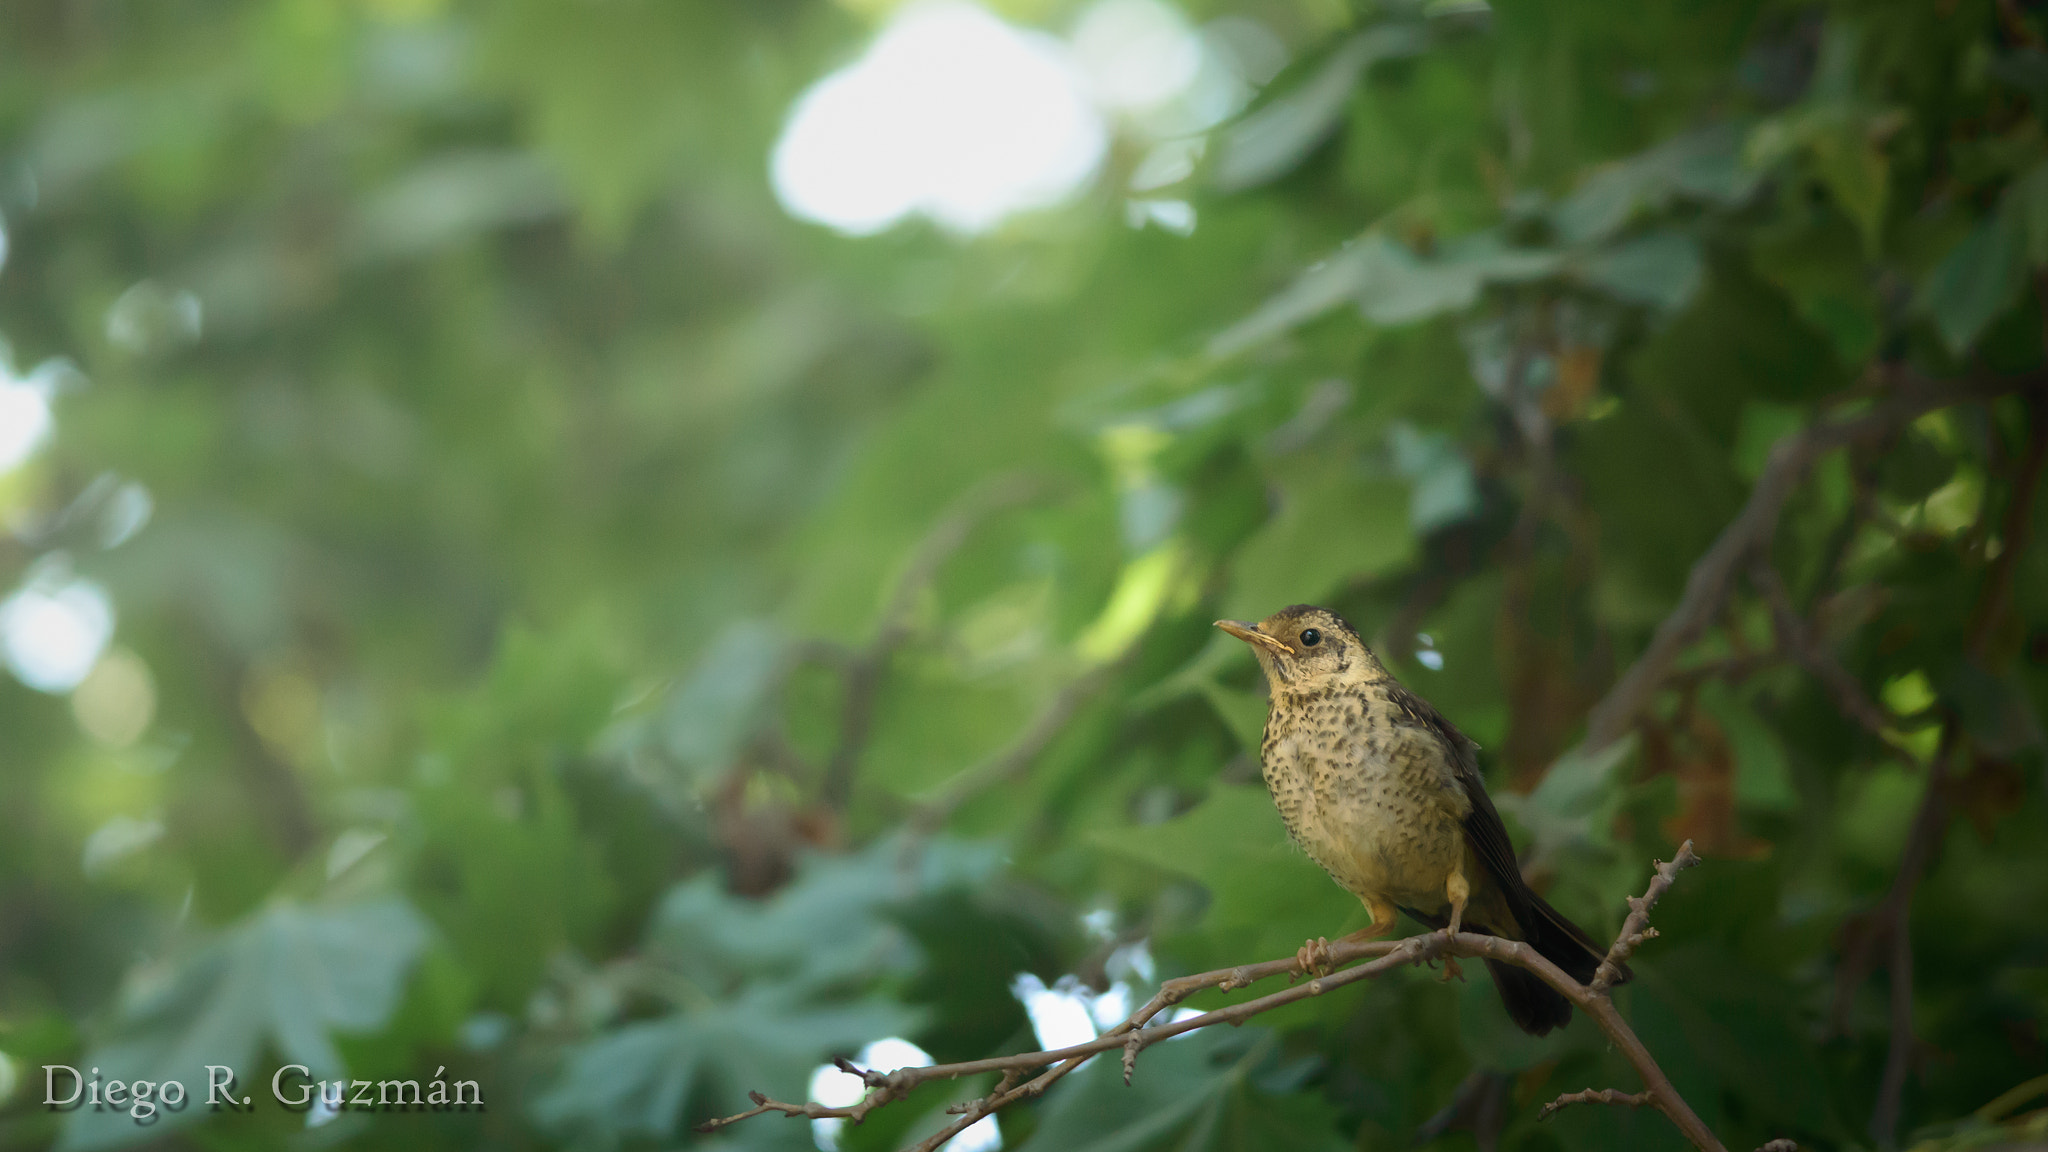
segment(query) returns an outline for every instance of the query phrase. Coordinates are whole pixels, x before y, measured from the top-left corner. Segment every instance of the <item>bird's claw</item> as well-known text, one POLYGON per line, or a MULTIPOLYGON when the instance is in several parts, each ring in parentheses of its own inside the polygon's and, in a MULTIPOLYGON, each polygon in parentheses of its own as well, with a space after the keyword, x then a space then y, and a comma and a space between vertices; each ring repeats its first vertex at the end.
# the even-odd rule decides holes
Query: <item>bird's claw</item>
POLYGON ((1464 982, 1465 978, 1457 958, 1447 955, 1441 958, 1443 962, 1443 968, 1438 978, 1439 982, 1447 983, 1453 979, 1464 982))
POLYGON ((1327 974, 1332 967, 1327 938, 1319 937, 1305 942, 1297 952, 1296 965, 1298 975, 1317 977, 1327 974))

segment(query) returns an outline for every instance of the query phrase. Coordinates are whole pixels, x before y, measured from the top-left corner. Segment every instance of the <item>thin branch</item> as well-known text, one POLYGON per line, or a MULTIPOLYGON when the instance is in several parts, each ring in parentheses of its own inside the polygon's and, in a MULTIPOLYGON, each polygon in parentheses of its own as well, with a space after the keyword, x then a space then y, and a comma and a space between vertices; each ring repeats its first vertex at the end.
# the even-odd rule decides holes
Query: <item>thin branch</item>
POLYGON ((1671 862, 1656 864, 1652 881, 1642 896, 1628 898, 1631 911, 1609 951, 1598 967, 1590 987, 1595 992, 1605 992, 1615 983, 1627 961, 1642 944, 1656 936, 1656 930, 1648 926, 1649 912, 1674 883, 1679 872, 1694 867, 1701 862, 1688 839, 1671 862))
POLYGON ((992 515, 1036 497, 1042 486, 1028 476, 1011 475, 981 486, 960 499, 919 542, 894 586, 871 641, 844 658, 844 687, 838 736, 822 777, 819 799, 829 808, 842 811, 850 797, 856 768, 870 736, 876 700, 890 659, 912 633, 916 606, 945 562, 964 544, 971 531, 992 515))
POLYGON ((1586 1089, 1576 1092, 1563 1094, 1541 1108, 1538 1115, 1538 1121, 1546 1120, 1563 1108, 1575 1104, 1596 1103, 1614 1106, 1640 1107, 1653 1102, 1649 1092, 1625 1093, 1615 1089, 1586 1089))
POLYGON ((1880 908, 1876 933, 1889 938, 1891 951, 1888 963, 1890 978, 1889 1016, 1891 1033, 1886 1062, 1868 1131, 1881 1148, 1896 1147, 1896 1128, 1914 1041, 1912 1022, 1914 957, 1909 926, 1912 897, 1938 846, 1948 823, 1947 781, 1960 734, 1954 721, 1944 724, 1941 746, 1930 769, 1922 802, 1917 810, 1891 891, 1880 908))
POLYGON ((1819 681, 1834 699, 1837 707, 1844 715, 1874 735, 1880 734, 1888 726, 1885 716, 1854 677, 1834 657, 1809 623, 1800 616, 1780 575, 1766 557, 1759 553, 1751 565, 1750 578, 1770 609, 1780 647, 1819 681))
POLYGON ((1770 542, 1785 504, 1811 467, 1833 450, 1878 438, 1934 410, 2043 385, 2045 377, 2036 374, 1978 382, 1946 383, 1909 379, 1861 414, 1817 423, 1782 438, 1774 445, 1743 509, 1692 567, 1681 600, 1657 628, 1648 646, 1590 713, 1582 751, 1597 752, 1624 736, 1661 686, 1682 651, 1701 636, 1718 614, 1735 574, 1756 549, 1770 542))
MULTIPOLYGON (((799 1117, 838 1117, 857 1122, 873 1110, 928 1082, 996 1072, 1003 1076, 993 1090, 974 1101, 954 1106, 959 1117, 909 1151, 930 1152, 976 1121, 1012 1103, 1038 1095, 1093 1055, 1121 1048, 1127 1080, 1142 1049, 1171 1037, 1218 1024, 1239 1024, 1255 1016, 1401 967, 1451 958, 1479 958, 1523 967, 1578 1006, 1628 1059, 1645 1085, 1643 1092, 1610 1101, 1603 1095, 1586 1095, 1583 1099, 1647 1104, 1663 1112, 1699 1152, 1726 1152, 1723 1146, 1691 1110, 1613 1004, 1608 990, 1579 984, 1525 943, 1471 933, 1432 932, 1394 942, 1338 943, 1327 945, 1328 961, 1339 966, 1366 961, 1276 992, 1179 1021, 1156 1023, 1159 1014, 1193 994, 1210 989, 1228 992, 1278 975, 1304 976, 1293 957, 1224 969, 1166 981, 1155 996, 1116 1027, 1093 1040, 1064 1048, 881 1073, 840 1066, 861 1076, 871 1091, 860 1104, 834 1109, 811 1103, 785 1103, 754 1094, 754 1109, 707 1123, 698 1131, 710 1131, 771 1111, 799 1117), (1023 1074, 1046 1070, 1020 1084, 1023 1074)), ((1645 896, 1631 900, 1633 912, 1609 956, 1616 960, 1650 937, 1645 921, 1650 908, 1671 885, 1677 872, 1697 860, 1688 841, 1671 864, 1660 864, 1645 896)))

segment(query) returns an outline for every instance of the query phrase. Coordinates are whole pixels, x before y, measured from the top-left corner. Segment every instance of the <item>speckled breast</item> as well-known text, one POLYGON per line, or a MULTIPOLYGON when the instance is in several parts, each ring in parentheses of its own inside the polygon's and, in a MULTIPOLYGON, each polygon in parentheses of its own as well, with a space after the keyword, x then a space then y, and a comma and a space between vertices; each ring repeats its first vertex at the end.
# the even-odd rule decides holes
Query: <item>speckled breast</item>
POLYGON ((1428 909, 1442 901, 1446 877, 1460 864, 1464 848, 1461 820, 1469 806, 1459 790, 1448 788, 1447 751, 1427 732, 1401 722, 1384 703, 1360 693, 1334 692, 1280 699, 1269 718, 1262 756, 1265 779, 1293 839, 1345 888, 1362 897, 1378 895, 1398 904, 1428 909))

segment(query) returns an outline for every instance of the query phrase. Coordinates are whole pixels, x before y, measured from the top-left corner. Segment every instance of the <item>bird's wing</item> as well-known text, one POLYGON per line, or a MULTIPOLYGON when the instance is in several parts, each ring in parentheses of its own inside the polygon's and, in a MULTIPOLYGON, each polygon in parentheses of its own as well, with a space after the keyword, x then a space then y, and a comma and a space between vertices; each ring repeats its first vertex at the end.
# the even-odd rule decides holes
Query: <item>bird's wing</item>
POLYGON ((1476 759, 1477 745, 1456 728, 1427 701, 1395 684, 1390 695, 1397 707, 1419 725, 1434 734, 1449 751, 1454 776, 1471 802, 1471 810, 1463 822, 1466 837, 1515 917, 1525 930, 1534 923, 1537 913, 1502 820, 1487 793, 1476 759))

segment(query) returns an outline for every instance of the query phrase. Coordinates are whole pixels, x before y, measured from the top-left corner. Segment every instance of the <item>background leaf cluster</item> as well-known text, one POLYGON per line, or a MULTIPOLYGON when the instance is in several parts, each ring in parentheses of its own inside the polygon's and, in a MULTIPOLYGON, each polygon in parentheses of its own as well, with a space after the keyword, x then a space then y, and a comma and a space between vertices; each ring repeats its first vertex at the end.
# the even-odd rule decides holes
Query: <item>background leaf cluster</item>
MULTIPOLYGON (((1732 1146, 1863 1147, 1890 1032, 1884 967, 1859 964, 1944 732, 1958 750, 1945 796, 1956 816, 1915 905, 1915 1045, 1902 1136, 1958 1149, 2038 1131, 2048 1043, 2042 699, 2048 688, 2048 518, 2019 485, 2041 399, 1964 404, 1822 461, 1791 499, 1768 555, 1828 652, 1885 712, 1874 734, 1775 646, 1768 604, 1744 584, 1624 745, 1572 754, 1587 711, 1646 642, 1785 434, 1868 401, 1897 372, 1981 380, 2041 372, 2048 235, 2048 19, 2027 3, 1187 0, 1191 21, 1259 20, 1292 60, 1172 188, 1198 215, 1191 235, 1128 223, 1129 148, 1078 198, 967 241, 915 223, 853 241, 784 218, 765 186, 764 159, 792 99, 869 36, 877 4, 517 0, 21 0, 0 16, 0 324, 17 374, 62 358, 53 443, 0 485, 0 576, 12 587, 64 570, 101 582, 119 611, 115 655, 146 668, 150 723, 125 741, 82 733, 78 701, 0 682, 0 1078, 2 1147, 810 1147, 806 1125, 763 1119, 700 1142, 689 1128, 762 1092, 798 1099, 818 1062, 900 1034, 947 1062, 1038 1046, 1010 984, 1018 972, 1143 994, 1157 976, 1273 957, 1366 917, 1287 843, 1253 765, 1264 700, 1251 663, 1208 622, 1314 600, 1347 612, 1397 672, 1476 739, 1534 878, 1595 936, 1614 929, 1650 858, 1691 837, 1710 861, 1668 899, 1623 1006, 1689 1101, 1732 1146), (152 1128, 35 1107, 43 1063, 130 1069, 233 1062, 258 1083, 283 1061, 374 1079, 444 1067, 487 1088, 483 1114, 171 1116, 152 1128), (2011 548, 2012 600, 1981 628, 1982 588, 2011 548)), ((1507 1026, 1489 989, 1413 973, 1147 1051, 1131 1089, 1102 1061, 1000 1121, 1007 1146, 1036 1149, 1501 1147, 1674 1148, 1659 1116, 1579 1108, 1537 1128, 1536 1105, 1566 1089, 1633 1082, 1587 1026, 1534 1042, 1507 1026)), ((842 1148, 882 1148, 939 1122, 939 1089, 840 1134, 842 1148)), ((1079 9, 1055 0, 1005 5, 1013 17, 1058 29, 1079 9)))

